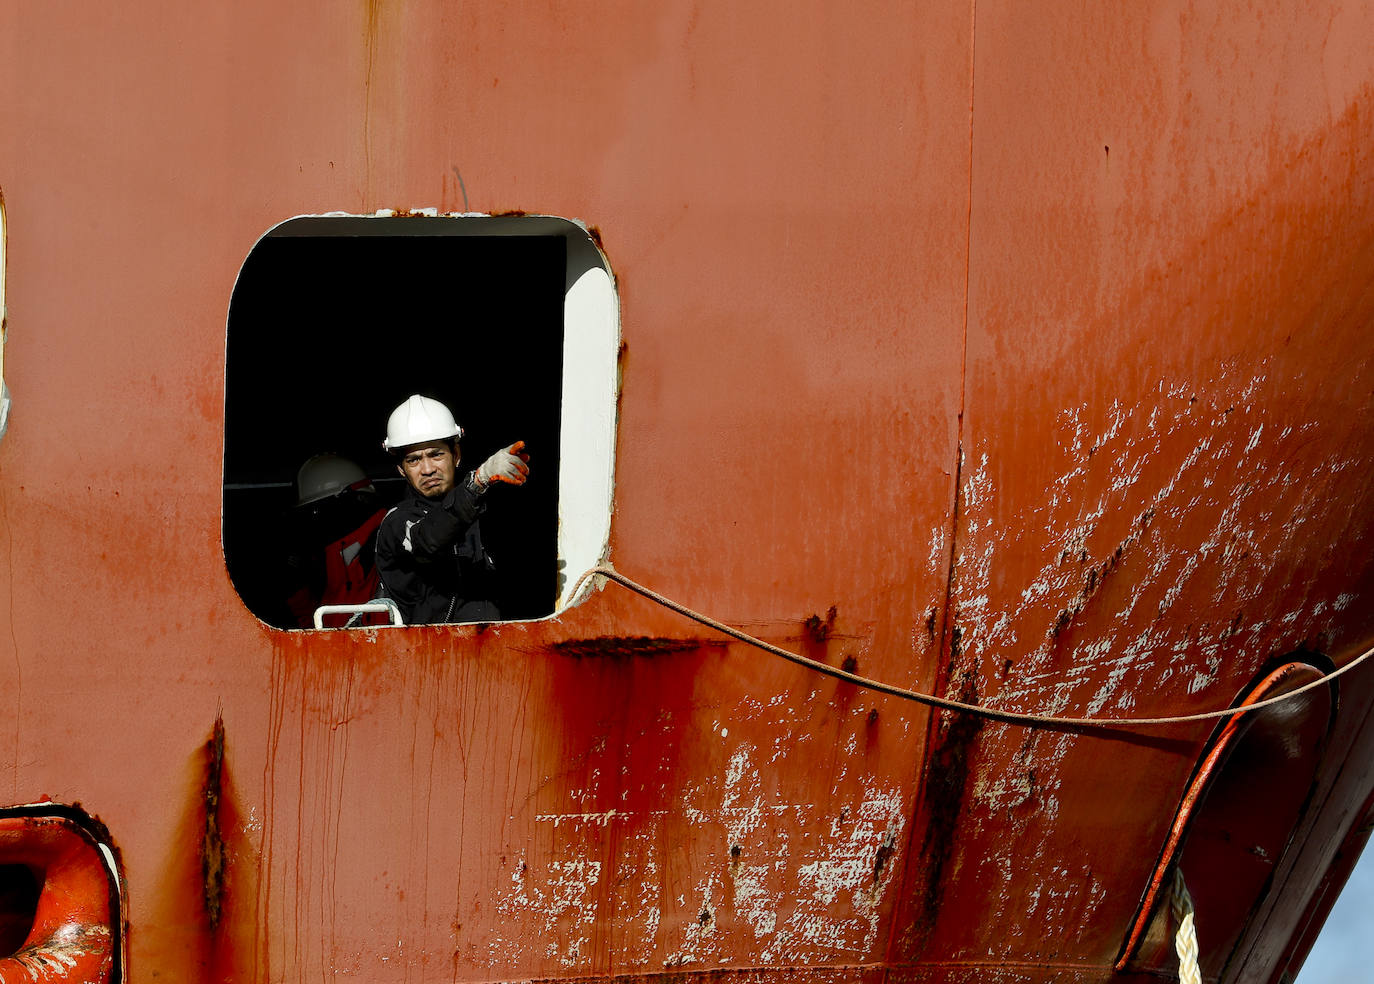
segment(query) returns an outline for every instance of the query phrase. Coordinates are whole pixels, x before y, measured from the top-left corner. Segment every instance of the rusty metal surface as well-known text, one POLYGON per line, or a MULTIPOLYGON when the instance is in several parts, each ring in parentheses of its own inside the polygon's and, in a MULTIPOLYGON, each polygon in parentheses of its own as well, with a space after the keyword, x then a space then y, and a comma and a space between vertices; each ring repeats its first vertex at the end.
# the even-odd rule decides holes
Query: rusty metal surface
MULTIPOLYGON (((1184 712, 1228 705, 1272 657, 1308 646, 1342 663, 1373 640, 1370 491, 1374 220, 1369 6, 1154 3, 1108 13, 1065 3, 875 4, 859 19, 831 4, 618 3, 588 11, 400 3, 274 5, 256 1, 188 10, 162 1, 106 9, 0 4, 0 181, 7 211, 5 376, 15 403, 0 450, 0 683, 11 707, 0 735, 0 799, 81 801, 109 824, 131 884, 129 980, 560 980, 578 978, 1131 981, 1110 971, 1210 729, 1107 735, 1014 728, 925 710, 809 675, 610 588, 549 622, 317 635, 270 631, 244 610, 225 573, 219 543, 226 309, 240 264, 263 231, 301 212, 427 209, 564 215, 593 223, 619 284, 624 344, 611 560, 655 589, 776 643, 899 685, 1017 709, 1106 714, 1184 712)), ((1231 965, 1263 980, 1281 963, 1373 783, 1370 673, 1348 676, 1313 800, 1231 965)))
MULTIPOLYGON (((1371 259, 1368 114, 1330 104, 1332 92, 1368 93, 1368 85, 1331 70, 1341 46, 1292 11, 1241 26, 1223 13, 1154 4, 1103 22, 1063 6, 1015 12, 1010 5, 978 4, 974 130, 969 339, 962 490, 952 621, 964 631, 947 676, 999 706, 1146 714, 1221 705, 1250 681, 1268 657, 1312 644, 1340 659, 1365 643, 1370 515, 1361 462, 1368 459, 1370 297, 1359 273, 1371 259), (1243 81, 1226 68, 1237 51, 1247 67, 1243 81), (1260 57, 1267 43, 1304 58, 1260 57)), ((940 951, 962 956, 1109 957, 1136 902, 1122 887, 1143 885, 1195 757, 1173 747, 988 728, 965 754, 972 760, 955 841, 938 886, 911 883, 906 899, 939 889, 944 913, 933 934, 940 951), (983 907, 1004 915, 996 938, 966 915, 983 907), (1065 815, 1090 817, 1091 845, 1065 815)), ((1182 729, 1172 734, 1193 749, 1204 735, 1182 729)), ((919 938, 902 952, 914 960, 926 952, 919 938)))

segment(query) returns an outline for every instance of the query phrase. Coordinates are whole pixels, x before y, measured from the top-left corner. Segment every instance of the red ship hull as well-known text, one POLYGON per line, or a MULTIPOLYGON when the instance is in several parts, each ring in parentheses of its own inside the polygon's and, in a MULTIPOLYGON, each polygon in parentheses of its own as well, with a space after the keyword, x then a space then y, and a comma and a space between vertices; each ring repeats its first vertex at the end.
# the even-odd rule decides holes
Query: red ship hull
MULTIPOLYGON (((1211 980, 1276 982, 1297 969, 1368 831, 1374 786, 1373 673, 1360 669, 1265 718, 1200 797, 1176 857, 1165 848, 1217 722, 1105 730, 1011 725, 882 695, 767 656, 609 583, 551 617, 494 625, 285 632, 255 618, 225 568, 227 333, 236 278, 260 237, 292 216, 397 210, 561 216, 586 222, 615 282, 610 537, 591 557, 752 636, 896 686, 1002 709, 1087 717, 1157 717, 1226 708, 1285 659, 1325 673, 1374 644, 1370 463, 1374 460, 1374 14, 1366 5, 1152 4, 1111 12, 1067 4, 620 4, 591 8, 395 3, 278 5, 252 1, 228 6, 4 4, 0 161, 6 237, 4 380, 13 399, 0 449, 0 568, 8 615, 0 652, 8 725, 0 730, 0 801, 80 806, 117 856, 124 953, 113 974, 129 981, 452 981, 715 978, 736 982, 1132 981, 1173 972, 1165 918, 1140 909, 1160 866, 1180 857, 1199 907, 1203 971, 1211 980)), ((410 295, 381 276, 337 290, 391 299, 392 314, 341 389, 380 402, 368 446, 383 435, 380 389, 429 361, 402 344, 410 295)))

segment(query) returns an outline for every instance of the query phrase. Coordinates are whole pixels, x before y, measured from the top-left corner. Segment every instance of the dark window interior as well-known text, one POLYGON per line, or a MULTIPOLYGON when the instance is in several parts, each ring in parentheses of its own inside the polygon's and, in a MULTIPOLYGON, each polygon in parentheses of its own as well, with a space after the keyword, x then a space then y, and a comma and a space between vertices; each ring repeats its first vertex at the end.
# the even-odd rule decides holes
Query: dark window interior
POLYGON ((425 235, 269 235, 257 245, 244 263, 229 311, 226 378, 223 544, 230 577, 246 605, 263 621, 279 627, 296 626, 285 606, 283 570, 295 505, 294 476, 304 460, 320 452, 349 456, 366 470, 386 504, 397 501, 405 489, 392 458, 381 449, 389 413, 414 392, 446 402, 465 431, 459 474, 472 470, 496 449, 522 439, 532 457, 530 481, 523 487, 494 489, 482 525, 483 539, 497 566, 499 596, 493 599, 509 620, 539 617, 553 612, 556 597, 557 507, 566 243, 562 236, 434 235, 434 224, 464 220, 405 218, 364 222, 424 223, 425 235))
POLYGON ((2 864, 0 868, 0 959, 12 955, 22 946, 33 926, 42 885, 40 881, 28 867, 18 864, 2 864))

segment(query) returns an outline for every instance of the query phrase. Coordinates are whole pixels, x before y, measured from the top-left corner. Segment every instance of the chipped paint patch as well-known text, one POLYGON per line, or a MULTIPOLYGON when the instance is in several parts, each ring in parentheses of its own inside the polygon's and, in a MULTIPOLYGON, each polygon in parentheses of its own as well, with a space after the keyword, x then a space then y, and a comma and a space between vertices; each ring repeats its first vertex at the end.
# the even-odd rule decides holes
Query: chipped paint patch
MULTIPOLYGON (((742 743, 729 755, 720 786, 703 785, 688 792, 695 803, 686 811, 700 823, 720 828, 722 866, 703 872, 692 892, 678 900, 685 917, 679 937, 664 959, 667 967, 731 962, 729 929, 739 923, 757 943, 754 950, 765 963, 868 957, 877 946, 882 902, 891 882, 907 821, 900 789, 869 789, 855 806, 831 811, 823 828, 816 829, 819 810, 815 804, 782 804, 770 799, 769 776, 759 766, 764 759, 752 744, 742 743), (714 792, 720 799, 716 810, 707 802, 714 792)), ((845 783, 843 767, 833 778, 837 792, 845 783)))
POLYGON ((588 904, 602 875, 602 862, 580 858, 550 861, 542 878, 532 875, 525 856, 521 854, 511 875, 512 891, 497 902, 497 912, 510 919, 528 913, 537 915, 536 921, 547 941, 545 955, 566 967, 573 967, 585 963, 591 955, 585 950, 590 937, 578 933, 590 932, 596 918, 596 905, 588 904))

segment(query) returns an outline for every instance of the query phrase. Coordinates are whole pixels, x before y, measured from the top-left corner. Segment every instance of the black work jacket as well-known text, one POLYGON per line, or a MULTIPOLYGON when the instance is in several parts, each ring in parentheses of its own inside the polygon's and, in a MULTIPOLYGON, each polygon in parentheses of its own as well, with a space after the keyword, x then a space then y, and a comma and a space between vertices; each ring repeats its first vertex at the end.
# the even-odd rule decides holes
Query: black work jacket
POLYGON ((494 587, 491 562, 482 546, 478 518, 486 510, 479 493, 470 488, 466 474, 441 499, 427 499, 408 485, 405 498, 384 517, 377 533, 376 562, 386 596, 396 601, 407 624, 497 620, 500 614, 490 598, 494 587))

